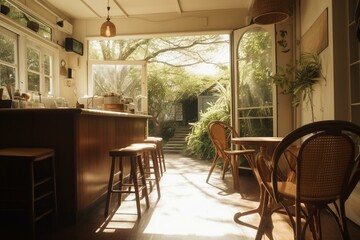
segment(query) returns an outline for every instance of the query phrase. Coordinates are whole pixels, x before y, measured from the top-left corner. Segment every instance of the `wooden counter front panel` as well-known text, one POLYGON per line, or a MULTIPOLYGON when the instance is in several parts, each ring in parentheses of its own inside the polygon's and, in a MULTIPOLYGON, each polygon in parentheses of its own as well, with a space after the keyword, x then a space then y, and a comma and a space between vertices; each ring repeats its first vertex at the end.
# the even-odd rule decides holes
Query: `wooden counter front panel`
POLYGON ((75 171, 75 153, 74 122, 74 114, 49 114, 45 113, 37 114, 32 114, 29 111, 17 114, 0 114, 0 128, 1 132, 0 143, 0 148, 13 147, 43 147, 55 149, 55 160, 57 188, 58 208, 60 222, 73 222, 76 216, 76 200, 75 171))
POLYGON ((132 143, 143 141, 145 134, 146 119, 128 118, 108 117, 89 115, 79 115, 77 121, 77 128, 76 136, 78 145, 77 150, 77 187, 77 209, 81 212, 99 200, 106 193, 109 176, 111 161, 108 153, 111 149, 124 147, 132 143))
POLYGON ((75 223, 80 215, 97 203, 106 192, 110 169, 110 163, 109 150, 122 147, 132 143, 142 141, 145 135, 147 117, 124 116, 108 113, 88 113, 79 109, 58 109, 52 110, 38 109, 12 110, 0 110, 0 148, 13 147, 46 147, 55 149, 56 172, 59 224, 75 223))

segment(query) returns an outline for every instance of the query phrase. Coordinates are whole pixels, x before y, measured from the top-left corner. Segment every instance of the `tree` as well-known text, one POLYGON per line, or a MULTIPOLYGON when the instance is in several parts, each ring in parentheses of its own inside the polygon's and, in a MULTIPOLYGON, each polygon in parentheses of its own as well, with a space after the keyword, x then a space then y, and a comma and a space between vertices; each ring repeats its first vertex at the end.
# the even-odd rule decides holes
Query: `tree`
MULTIPOLYGON (((217 67, 224 68, 224 63, 218 62, 214 53, 217 53, 219 48, 228 45, 228 37, 224 35, 201 35, 197 36, 163 37, 162 38, 140 39, 89 41, 89 58, 101 60, 144 60, 148 62, 148 102, 149 112, 153 117, 153 125, 156 129, 158 134, 161 127, 161 123, 168 119, 174 105, 182 102, 190 98, 194 98, 204 89, 215 81, 211 78, 189 73, 186 68, 192 66, 202 63, 212 64, 217 67)), ((96 77, 96 86, 101 89, 105 84, 102 75, 96 77)))

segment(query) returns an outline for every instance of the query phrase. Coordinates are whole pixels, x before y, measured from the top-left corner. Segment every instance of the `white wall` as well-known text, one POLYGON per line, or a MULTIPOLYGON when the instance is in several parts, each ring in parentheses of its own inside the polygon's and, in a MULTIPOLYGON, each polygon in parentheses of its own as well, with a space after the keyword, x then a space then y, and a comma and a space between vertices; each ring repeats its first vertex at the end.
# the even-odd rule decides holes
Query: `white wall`
MULTIPOLYGON (((300 20, 301 18, 300 30, 302 37, 326 8, 328 8, 328 47, 319 54, 322 62, 323 74, 327 80, 314 86, 314 105, 315 121, 330 119, 346 120, 350 120, 350 91, 348 67, 347 27, 346 26, 346 5, 343 1, 320 0, 315 1, 311 0, 300 0, 300 20)), ((303 103, 298 119, 298 126, 308 123, 312 121, 311 116, 310 107, 303 103)))
MULTIPOLYGON (((323 65, 323 72, 327 81, 315 87, 314 97, 316 120, 336 119, 337 120, 351 120, 351 110, 350 106, 351 100, 349 69, 348 25, 347 6, 347 1, 342 1, 320 0, 315 1, 311 0, 300 0, 301 4, 301 34, 303 35, 324 9, 328 8, 329 46, 320 54, 323 65)), ((360 193, 360 182, 356 187, 346 203, 346 216, 359 225, 360 221, 359 197, 360 193)), ((301 125, 310 122, 308 109, 302 109, 300 121, 301 125)))

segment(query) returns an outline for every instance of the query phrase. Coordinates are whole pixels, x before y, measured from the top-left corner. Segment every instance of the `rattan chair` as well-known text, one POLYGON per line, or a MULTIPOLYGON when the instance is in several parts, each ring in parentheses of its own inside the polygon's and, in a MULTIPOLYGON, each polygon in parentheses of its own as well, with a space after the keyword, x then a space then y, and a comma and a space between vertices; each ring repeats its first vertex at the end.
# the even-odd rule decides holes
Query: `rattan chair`
POLYGON ((344 204, 354 188, 359 178, 359 169, 357 145, 360 138, 360 127, 350 122, 333 120, 315 122, 302 126, 285 137, 275 150, 272 159, 271 179, 266 179, 266 174, 261 173, 266 170, 261 162, 256 162, 260 176, 267 193, 256 239, 260 239, 264 232, 265 227, 269 222, 272 213, 280 208, 278 204, 283 208, 289 217, 292 226, 294 231, 294 239, 300 240, 305 239, 306 230, 309 226, 314 239, 322 239, 320 212, 325 209, 330 211, 335 218, 339 226, 343 239, 350 239, 346 225, 346 217, 344 204), (299 150, 297 154, 294 158, 296 162, 295 171, 296 177, 288 181, 280 177, 279 170, 280 162, 288 158, 283 156, 288 152, 289 147, 293 147, 295 145, 299 145, 299 150), (335 204, 336 208, 335 212, 329 208, 328 204, 335 204))
POLYGON ((229 163, 231 164, 233 179, 233 186, 236 191, 238 190, 238 182, 234 180, 238 178, 233 174, 238 174, 238 161, 240 156, 243 155, 247 158, 254 157, 256 151, 252 149, 245 149, 242 145, 240 150, 232 150, 231 145, 231 138, 239 136, 237 132, 229 125, 222 121, 215 120, 208 123, 208 134, 213 144, 215 151, 214 159, 212 163, 207 177, 206 182, 208 182, 213 171, 219 160, 222 159, 223 163, 222 180, 225 176, 225 172, 229 169, 229 163))

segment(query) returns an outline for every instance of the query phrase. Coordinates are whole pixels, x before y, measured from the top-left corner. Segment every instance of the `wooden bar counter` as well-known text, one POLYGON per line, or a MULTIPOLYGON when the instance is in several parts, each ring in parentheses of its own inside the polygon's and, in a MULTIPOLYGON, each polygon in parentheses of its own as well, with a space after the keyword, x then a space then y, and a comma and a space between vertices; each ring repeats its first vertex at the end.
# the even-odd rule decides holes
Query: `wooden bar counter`
POLYGON ((151 116, 106 111, 82 109, 67 109, 0 109, 0 148, 13 147, 43 147, 55 149, 58 208, 60 224, 65 225, 74 223, 89 210, 103 202, 107 187, 111 161, 108 154, 109 150, 126 146, 132 143, 142 141, 145 136, 147 120, 151 116))

